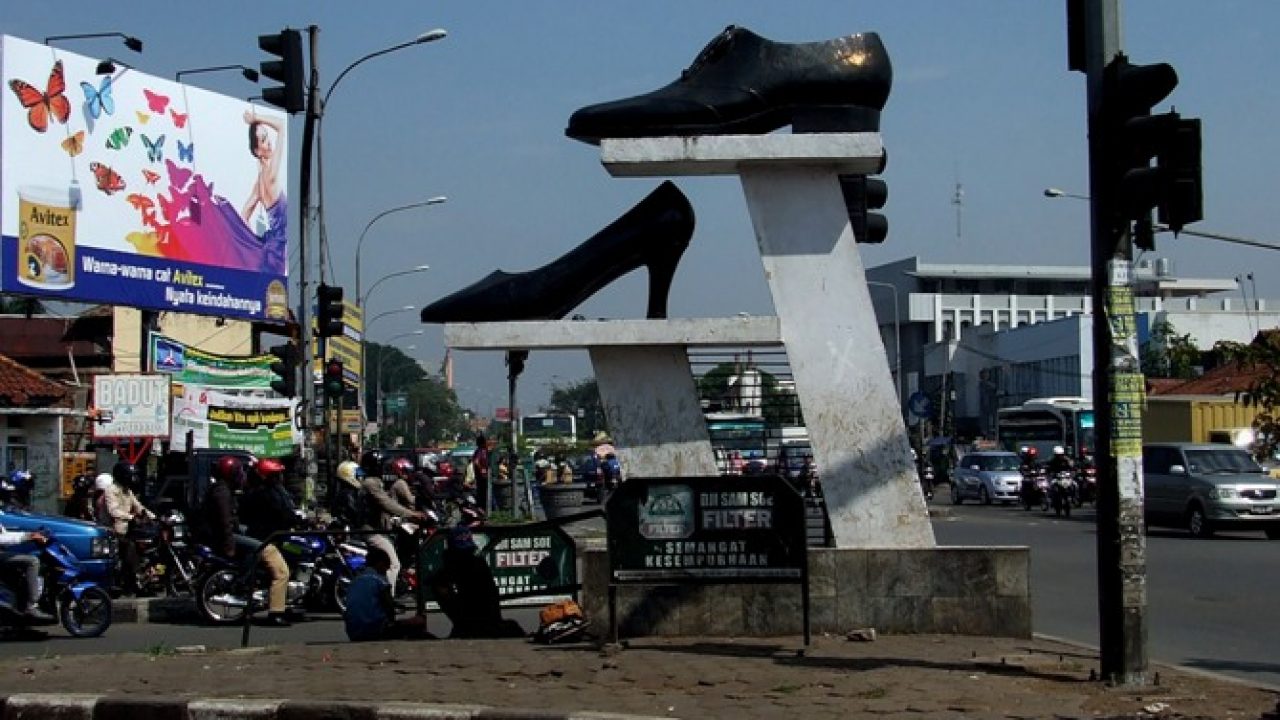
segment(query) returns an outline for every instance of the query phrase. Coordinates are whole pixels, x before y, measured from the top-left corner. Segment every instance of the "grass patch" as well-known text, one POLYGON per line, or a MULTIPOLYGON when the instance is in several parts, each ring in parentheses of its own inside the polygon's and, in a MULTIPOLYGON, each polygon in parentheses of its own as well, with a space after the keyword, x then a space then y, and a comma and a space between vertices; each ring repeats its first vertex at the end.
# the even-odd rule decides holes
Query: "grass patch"
POLYGON ((145 648, 144 652, 152 658, 170 656, 177 654, 175 648, 162 641, 158 643, 149 646, 145 648))

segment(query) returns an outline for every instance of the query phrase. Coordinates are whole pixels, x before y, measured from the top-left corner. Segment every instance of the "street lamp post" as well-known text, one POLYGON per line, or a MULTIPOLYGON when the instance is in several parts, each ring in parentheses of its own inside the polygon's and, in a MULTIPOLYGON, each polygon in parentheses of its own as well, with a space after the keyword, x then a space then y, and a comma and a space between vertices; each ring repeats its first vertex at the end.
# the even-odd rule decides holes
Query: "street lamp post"
POLYGON ((899 306, 897 288, 891 283, 867 280, 867 285, 890 289, 894 310, 895 342, 894 370, 899 406, 903 405, 903 389, 901 355, 901 340, 899 306))
POLYGON ((386 210, 374 216, 367 224, 359 237, 355 254, 355 293, 358 300, 362 297, 361 252, 364 240, 371 227, 380 219, 394 213, 416 208, 443 203, 447 201, 447 196, 435 196, 422 201, 404 205, 386 210))
MULTIPOLYGON (((380 314, 364 324, 361 335, 360 348, 360 363, 361 371, 359 377, 358 395, 360 407, 364 409, 366 392, 365 379, 367 374, 366 347, 365 338, 373 321, 384 315, 400 312, 410 309, 416 309, 412 306, 407 306, 403 308, 380 314)), ((397 277, 426 271, 430 269, 430 265, 422 264, 408 270, 393 272, 378 279, 363 296, 357 294, 356 301, 357 306, 363 311, 369 299, 378 286, 387 280, 397 277)), ((366 435, 362 417, 361 430, 359 436, 362 448, 366 435)))
POLYGON ((188 75, 231 70, 239 70, 242 76, 247 80, 254 83, 258 83, 260 78, 258 71, 243 65, 232 64, 227 65, 208 67, 178 71, 175 75, 175 80, 181 82, 183 76, 188 75))
MULTIPOLYGON (((384 414, 383 389, 385 384, 382 372, 384 362, 387 354, 384 349, 379 351, 376 392, 377 418, 379 432, 381 432, 384 414)), ((393 341, 401 338, 424 335, 425 330, 416 330, 398 334, 388 338, 383 348, 387 347, 393 341)), ((416 349, 416 346, 410 345, 406 349, 416 349)))
MULTIPOLYGON (((1280 249, 1280 245, 1248 238, 1213 232, 1195 230, 1184 227, 1175 234, 1185 234, 1190 236, 1216 240, 1270 250, 1280 249)), ((1066 192, 1053 187, 1043 190, 1045 197, 1056 198, 1064 197, 1086 201, 1093 200, 1090 196, 1066 192)), ((1172 232, 1172 229, 1164 225, 1156 225, 1153 229, 1157 232, 1172 232)))

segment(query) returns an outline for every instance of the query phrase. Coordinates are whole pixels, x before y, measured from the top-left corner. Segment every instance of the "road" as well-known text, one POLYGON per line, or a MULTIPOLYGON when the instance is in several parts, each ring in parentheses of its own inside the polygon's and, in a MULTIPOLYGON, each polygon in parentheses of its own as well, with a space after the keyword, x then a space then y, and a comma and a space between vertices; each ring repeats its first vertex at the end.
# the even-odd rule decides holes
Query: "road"
MULTIPOLYGON (((1147 539, 1148 628, 1149 658, 1230 675, 1280 688, 1280 625, 1276 621, 1280 579, 1275 570, 1280 542, 1268 541, 1262 533, 1222 533, 1210 540, 1194 540, 1182 531, 1152 529, 1147 539)), ((1034 631, 1094 645, 1099 645, 1095 514, 1087 506, 1068 520, 1016 507, 962 505, 958 507, 947 505, 952 510, 949 518, 935 518, 933 525, 939 545, 1028 545, 1031 549, 1034 631)), ((948 496, 944 489, 933 503, 946 505, 948 496)))

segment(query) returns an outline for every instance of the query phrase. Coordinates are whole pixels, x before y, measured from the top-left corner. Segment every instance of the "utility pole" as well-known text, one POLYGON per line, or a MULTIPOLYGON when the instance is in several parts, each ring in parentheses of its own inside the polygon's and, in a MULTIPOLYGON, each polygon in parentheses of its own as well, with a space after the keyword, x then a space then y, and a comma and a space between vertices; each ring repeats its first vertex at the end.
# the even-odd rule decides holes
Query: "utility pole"
POLYGON ((1104 681, 1124 685, 1145 685, 1147 669, 1146 572, 1143 497, 1141 416, 1145 381, 1139 369, 1133 294, 1133 250, 1132 223, 1124 208, 1116 169, 1128 147, 1109 117, 1116 109, 1108 107, 1108 68, 1121 57, 1121 0, 1068 0, 1069 68, 1086 71, 1087 86, 1091 213, 1091 292, 1094 357, 1093 388, 1098 478, 1097 541, 1101 677, 1104 681))
POLYGON ((308 270, 307 251, 311 235, 311 182, 312 150, 316 120, 318 116, 318 26, 313 25, 308 27, 310 58, 310 70, 302 144, 302 155, 300 167, 300 232, 299 255, 300 267, 298 317, 302 350, 299 354, 301 365, 299 369, 302 400, 299 410, 302 427, 301 455, 304 467, 304 479, 307 497, 311 500, 315 498, 318 467, 312 445, 312 434, 314 427, 312 416, 316 403, 313 371, 314 359, 312 348, 313 336, 311 320, 311 295, 308 288, 308 270))

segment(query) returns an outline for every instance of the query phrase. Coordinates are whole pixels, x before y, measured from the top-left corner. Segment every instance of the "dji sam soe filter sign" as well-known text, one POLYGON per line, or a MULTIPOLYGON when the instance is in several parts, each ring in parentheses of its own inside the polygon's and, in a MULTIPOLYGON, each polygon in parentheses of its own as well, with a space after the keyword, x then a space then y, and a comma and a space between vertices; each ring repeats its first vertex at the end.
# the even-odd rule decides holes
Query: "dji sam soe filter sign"
POLYGON ((169 377, 162 375, 99 375, 94 378, 94 407, 104 413, 108 420, 95 422, 93 433, 95 438, 110 438, 169 437, 171 422, 169 377))
POLYGON ((284 322, 287 314, 287 121, 279 111, 120 67, 113 75, 97 75, 98 60, 3 35, 0 44, 0 234, 0 290, 25 295, 244 319, 284 322))

